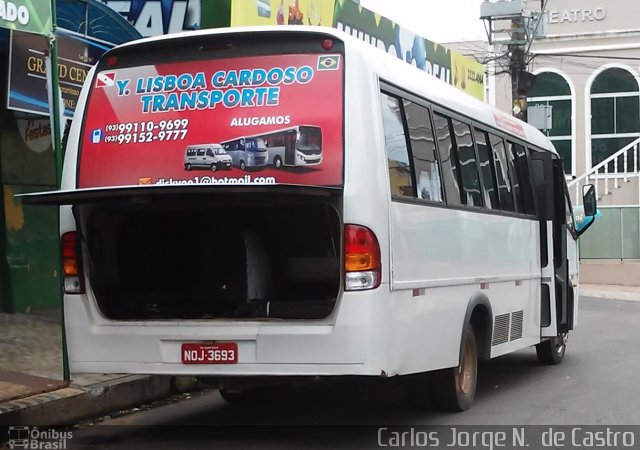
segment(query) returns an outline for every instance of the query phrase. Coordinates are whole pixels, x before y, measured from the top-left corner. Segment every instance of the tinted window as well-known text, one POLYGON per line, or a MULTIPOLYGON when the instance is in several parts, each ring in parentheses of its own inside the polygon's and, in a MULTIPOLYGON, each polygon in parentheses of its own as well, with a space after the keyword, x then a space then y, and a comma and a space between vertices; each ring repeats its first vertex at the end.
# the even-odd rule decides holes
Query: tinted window
POLYGON ((436 154, 435 139, 431 123, 430 112, 428 109, 406 100, 404 100, 404 106, 410 140, 411 152, 413 159, 416 181, 418 198, 440 202, 444 201, 439 169, 439 165, 436 154))
POLYGON ((205 154, 205 150, 203 149, 197 149, 197 155, 200 156, 204 156, 205 154))
POLYGON ((492 151, 498 191, 499 204, 499 208, 504 211, 514 211, 513 195, 511 188, 511 183, 509 178, 508 165, 503 138, 490 134, 489 134, 492 151))
POLYGON ((484 202, 486 207, 492 209, 499 209, 498 191, 496 185, 496 179, 493 164, 493 159, 491 150, 488 144, 487 134, 483 131, 475 128, 475 134, 478 157, 478 161, 481 175, 484 194, 484 202))
POLYGON ((535 214, 535 206, 532 187, 531 184, 531 179, 526 149, 523 145, 510 143, 510 151, 514 154, 516 169, 518 173, 518 178, 520 182, 520 188, 522 199, 522 207, 520 211, 527 214, 535 214))
POLYGON ((440 161, 442 166, 442 173, 447 201, 450 204, 462 204, 459 185, 459 177, 456 156, 456 152, 453 145, 450 119, 436 112, 434 115, 434 120, 436 136, 438 143, 438 149, 440 157, 440 161))
POLYGON ((391 194, 402 196, 415 196, 412 179, 409 156, 403 123, 401 109, 402 105, 398 98, 382 93, 380 96, 382 111, 383 123, 385 138, 385 147, 387 156, 391 194))
POLYGON ((208 155, 206 156, 210 156, 213 157, 214 155, 211 149, 207 149, 206 154, 208 155))
POLYGON ((452 120, 458 152, 458 157, 462 178, 463 193, 466 205, 483 207, 482 195, 475 153, 472 139, 470 126, 455 119, 452 120))

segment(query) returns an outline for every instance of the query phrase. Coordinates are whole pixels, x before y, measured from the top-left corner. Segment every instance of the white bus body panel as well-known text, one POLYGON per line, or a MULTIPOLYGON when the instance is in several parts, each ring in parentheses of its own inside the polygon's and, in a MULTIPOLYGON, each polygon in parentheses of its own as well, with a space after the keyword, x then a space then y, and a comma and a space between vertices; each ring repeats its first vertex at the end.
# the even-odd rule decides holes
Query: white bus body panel
MULTIPOLYGON (((391 202, 379 100, 379 78, 392 82, 401 74, 398 84, 428 99, 487 124, 495 124, 494 111, 482 103, 432 77, 427 77, 417 69, 406 70, 406 65, 334 29, 320 29, 345 41, 344 222, 367 226, 375 232, 380 243, 383 268, 381 285, 375 290, 342 293, 333 313, 326 319, 315 321, 266 321, 240 320, 119 322, 104 319, 99 312, 87 281, 87 294, 63 296, 71 372, 118 372, 156 374, 232 375, 394 375, 456 366, 467 303, 475 296, 484 295, 490 300, 494 316, 519 310, 525 310, 522 338, 492 347, 491 357, 539 342, 540 298, 539 235, 537 221, 437 207, 428 207, 391 202), (203 340, 234 341, 239 345, 239 363, 231 365, 186 365, 181 363, 180 343, 203 340)), ((62 189, 74 189, 81 116, 87 96, 87 83, 83 89, 70 135, 62 189)), ((537 130, 523 124, 530 141, 550 151, 555 151, 537 130)), ((61 209, 61 232, 76 229, 69 206, 61 209)), ((93 80, 94 68, 86 79, 93 80)), ((201 31, 215 34, 223 31, 201 31)))

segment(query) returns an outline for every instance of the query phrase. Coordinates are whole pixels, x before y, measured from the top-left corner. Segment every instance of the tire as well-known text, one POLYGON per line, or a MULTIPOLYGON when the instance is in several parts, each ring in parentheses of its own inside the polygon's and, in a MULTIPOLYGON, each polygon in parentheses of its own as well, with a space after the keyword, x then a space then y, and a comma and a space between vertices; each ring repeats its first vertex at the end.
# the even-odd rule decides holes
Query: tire
POLYGON ((216 172, 217 168, 217 165, 215 164, 211 164, 210 168, 212 172, 216 172))
POLYGON ((568 337, 568 333, 562 333, 557 336, 548 340, 542 342, 536 345, 536 352, 539 362, 544 365, 553 365, 560 364, 563 360, 566 349, 566 345, 568 337))
POLYGON ((476 337, 473 329, 470 324, 466 324, 462 336, 462 345, 460 359, 460 366, 441 370, 431 373, 432 395, 432 400, 435 408, 442 411, 463 411, 469 409, 474 402, 477 384, 477 379, 478 359, 476 337))
POLYGON ((274 165, 277 169, 278 168, 282 167, 282 160, 279 155, 274 158, 274 165))
POLYGON ((239 166, 239 167, 241 170, 245 170, 246 166, 244 160, 241 160, 239 166))
POLYGON ((185 164, 185 170, 190 171, 191 171, 192 167, 190 163, 186 163, 188 164, 185 164))

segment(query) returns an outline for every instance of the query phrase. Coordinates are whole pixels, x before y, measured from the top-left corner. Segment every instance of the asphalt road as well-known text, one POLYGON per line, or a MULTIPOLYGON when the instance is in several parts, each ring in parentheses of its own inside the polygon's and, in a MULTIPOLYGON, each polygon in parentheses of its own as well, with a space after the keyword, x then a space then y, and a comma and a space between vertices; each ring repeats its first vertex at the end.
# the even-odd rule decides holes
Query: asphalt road
MULTIPOLYGON (((563 363, 556 366, 539 366, 533 347, 480 365, 476 402, 470 410, 456 414, 416 411, 407 407, 402 390, 396 380, 347 378, 322 381, 295 389, 290 395, 274 398, 271 403, 251 408, 243 408, 226 404, 215 390, 189 399, 139 412, 73 431, 74 436, 66 448, 170 449, 177 448, 301 448, 376 448, 380 426, 448 426, 438 430, 449 433, 451 426, 482 425, 486 431, 486 426, 573 425, 640 425, 640 384, 636 381, 640 370, 640 302, 581 298, 579 325, 571 334, 563 363)), ((635 445, 640 445, 640 428, 636 427, 635 445)))

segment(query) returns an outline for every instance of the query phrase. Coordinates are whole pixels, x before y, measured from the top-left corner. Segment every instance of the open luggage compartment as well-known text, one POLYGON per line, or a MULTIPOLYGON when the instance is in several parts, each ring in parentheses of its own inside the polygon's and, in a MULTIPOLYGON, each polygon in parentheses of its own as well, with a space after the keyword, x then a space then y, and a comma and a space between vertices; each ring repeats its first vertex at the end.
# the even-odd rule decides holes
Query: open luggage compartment
POLYGON ((268 194, 246 196, 226 193, 150 200, 75 205, 75 212, 80 224, 87 272, 99 309, 106 318, 117 320, 213 319, 220 318, 322 319, 331 314, 341 290, 341 222, 338 205, 339 197, 268 194))

